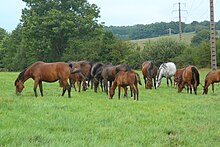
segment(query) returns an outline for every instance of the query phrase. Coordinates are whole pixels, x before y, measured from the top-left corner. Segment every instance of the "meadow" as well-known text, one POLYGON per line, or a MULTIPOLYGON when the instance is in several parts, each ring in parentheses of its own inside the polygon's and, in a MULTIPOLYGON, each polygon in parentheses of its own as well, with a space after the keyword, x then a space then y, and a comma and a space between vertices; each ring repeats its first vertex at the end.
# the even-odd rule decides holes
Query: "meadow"
MULTIPOLYGON (((164 78, 162 84, 158 89, 146 90, 143 85, 139 86, 140 94, 139 101, 135 101, 131 98, 121 98, 119 101, 116 94, 111 101, 104 93, 99 90, 97 94, 90 89, 85 92, 76 92, 72 89, 72 98, 68 98, 67 93, 63 97, 61 96, 62 90, 57 83, 43 83, 44 97, 40 96, 36 98, 33 91, 33 80, 29 79, 25 84, 25 88, 20 96, 16 96, 14 82, 19 73, 17 72, 0 72, 0 146, 220 146, 220 85, 215 83, 215 93, 212 93, 210 86, 208 95, 202 95, 203 90, 202 86, 198 86, 198 95, 188 94, 185 90, 181 93, 177 93, 177 89, 166 86, 164 78)), ((201 83, 204 84, 204 78, 210 69, 200 69, 200 75, 201 83)), ((38 95, 40 95, 38 88, 38 95)))

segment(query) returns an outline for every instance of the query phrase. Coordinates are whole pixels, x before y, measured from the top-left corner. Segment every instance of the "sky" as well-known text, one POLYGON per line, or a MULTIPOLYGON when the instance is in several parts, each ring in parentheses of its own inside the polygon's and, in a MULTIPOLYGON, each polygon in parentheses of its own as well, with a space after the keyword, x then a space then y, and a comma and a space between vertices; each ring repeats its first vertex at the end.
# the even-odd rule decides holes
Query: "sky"
MULTIPOLYGON (((138 24, 149 24, 157 22, 163 22, 178 21, 178 4, 180 1, 181 10, 182 22, 189 23, 196 21, 200 22, 206 20, 210 21, 209 14, 209 0, 88 0, 89 3, 95 3, 100 9, 100 16, 102 16, 98 19, 99 23, 104 22, 106 26, 130 26, 138 24)), ((0 27, 4 29, 9 32, 15 29, 19 22, 20 22, 22 9, 25 7, 25 3, 22 2, 22 0, 0 0, 0 27)), ((214 2, 215 21, 220 21, 220 0, 213 0, 214 2)))

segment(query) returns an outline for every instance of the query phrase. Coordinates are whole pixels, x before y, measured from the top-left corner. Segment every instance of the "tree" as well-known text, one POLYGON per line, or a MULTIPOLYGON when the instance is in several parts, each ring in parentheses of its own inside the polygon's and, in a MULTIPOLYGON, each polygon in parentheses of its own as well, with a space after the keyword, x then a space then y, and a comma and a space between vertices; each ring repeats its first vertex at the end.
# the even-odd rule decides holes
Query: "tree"
POLYGON ((191 44, 194 45, 198 45, 204 41, 209 41, 210 37, 210 32, 208 30, 204 29, 202 30, 195 34, 197 35, 193 36, 192 41, 191 39, 191 44))
POLYGON ((27 55, 27 62, 30 63, 39 60, 50 62, 55 61, 61 61, 70 41, 76 39, 92 38, 96 33, 97 29, 102 29, 102 25, 97 23, 97 19, 99 16, 99 10, 95 4, 90 4, 85 0, 34 0, 22 0, 27 3, 27 8, 23 9, 22 14, 22 24, 23 22, 22 35, 23 47, 27 55))
POLYGON ((159 39, 158 41, 151 43, 146 44, 142 52, 141 51, 142 59, 145 60, 149 60, 153 61, 158 67, 161 63, 171 61, 177 56, 180 55, 185 47, 185 44, 182 43, 172 39, 166 38, 162 38, 164 39, 159 39))

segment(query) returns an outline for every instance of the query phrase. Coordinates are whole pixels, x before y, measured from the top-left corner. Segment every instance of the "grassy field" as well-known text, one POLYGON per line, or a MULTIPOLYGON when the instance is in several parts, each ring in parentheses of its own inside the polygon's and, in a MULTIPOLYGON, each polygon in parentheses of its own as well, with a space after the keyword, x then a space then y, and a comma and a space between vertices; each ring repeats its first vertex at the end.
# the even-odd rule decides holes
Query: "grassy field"
MULTIPOLYGON (((143 50, 145 43, 149 42, 153 42, 159 40, 157 39, 166 38, 170 38, 174 39, 179 40, 179 34, 174 34, 170 36, 161 36, 152 38, 148 38, 136 40, 131 40, 130 42, 134 43, 141 47, 143 50)), ((181 41, 185 43, 189 44, 191 43, 191 39, 192 39, 195 34, 196 36, 196 33, 194 32, 190 32, 188 33, 182 33, 182 39, 181 41)), ((219 39, 220 35, 220 30, 217 30, 218 34, 217 32, 216 37, 218 37, 219 39)))
MULTIPOLYGON (((220 146, 220 85, 216 83, 214 95, 209 89, 209 95, 202 95, 202 87, 198 86, 198 95, 188 94, 184 91, 178 94, 176 89, 172 87, 167 87, 164 80, 158 89, 146 90, 144 86, 140 86, 140 101, 135 101, 130 98, 118 100, 116 95, 111 101, 103 92, 95 93, 91 90, 79 93, 74 91, 71 92, 72 98, 68 99, 67 92, 64 97, 60 96, 62 91, 56 83, 51 84, 43 83, 44 93, 45 97, 34 97, 33 86, 33 79, 26 81, 24 90, 21 96, 15 96, 15 91, 14 82, 19 73, 11 72, 0 72, 0 138, 0 146, 94 146, 220 146)), ((208 70, 204 69, 200 70, 201 78, 201 82, 204 83, 204 78, 208 70)))

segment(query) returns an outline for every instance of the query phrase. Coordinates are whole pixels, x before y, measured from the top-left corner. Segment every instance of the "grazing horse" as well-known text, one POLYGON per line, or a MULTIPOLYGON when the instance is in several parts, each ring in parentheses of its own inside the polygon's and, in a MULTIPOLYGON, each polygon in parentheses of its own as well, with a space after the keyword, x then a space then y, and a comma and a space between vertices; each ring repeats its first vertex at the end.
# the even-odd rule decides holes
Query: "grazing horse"
MULTIPOLYGON (((68 64, 72 65, 74 68, 81 70, 82 74, 86 77, 86 81, 88 81, 88 85, 89 87, 89 83, 91 79, 91 71, 92 63, 88 61, 75 61, 77 62, 73 61, 68 61, 68 64)), ((88 89, 84 87, 83 90, 84 90, 88 89)))
POLYGON ((78 87, 78 92, 82 91, 81 90, 81 84, 83 81, 83 91, 86 91, 85 87, 86 88, 87 88, 87 84, 85 76, 79 71, 79 72, 72 74, 71 74, 69 79, 70 81, 70 86, 73 87, 74 87, 75 91, 77 91, 75 85, 75 81, 77 83, 78 87))
POLYGON ((157 71, 157 67, 152 63, 154 62, 149 61, 145 61, 144 63, 143 61, 142 68, 142 72, 145 84, 145 88, 148 89, 152 89, 153 85, 152 78, 154 81, 154 86, 156 90, 156 81, 157 71))
POLYGON ((185 69, 186 68, 181 68, 183 69, 177 69, 175 74, 174 77, 174 87, 175 87, 179 84, 182 74, 185 69))
POLYGON ((216 83, 220 82, 220 69, 218 70, 209 72, 206 76, 205 78, 205 82, 203 94, 207 94, 208 92, 208 88, 211 83, 212 85, 212 90, 214 94, 214 83, 216 83))
POLYGON ((136 96, 138 101, 139 90, 138 89, 138 85, 137 76, 135 72, 131 70, 132 71, 119 71, 116 76, 112 86, 110 89, 109 93, 110 95, 110 99, 112 99, 115 93, 115 90, 118 85, 118 99, 120 99, 120 92, 122 86, 126 91, 128 85, 129 87, 130 85, 131 90, 134 94, 134 101, 136 98, 136 96))
POLYGON ((171 77, 175 75, 176 69, 176 65, 172 62, 166 62, 168 63, 164 63, 160 65, 158 72, 157 78, 156 87, 159 87, 161 84, 162 78, 165 77, 166 77, 167 82, 167 86, 169 86, 169 79, 172 87, 172 81, 171 77))
POLYGON ((68 96, 71 97, 70 92, 71 92, 71 88, 67 82, 69 78, 72 71, 71 67, 73 66, 67 64, 63 62, 47 63, 39 61, 34 63, 20 73, 18 77, 15 82, 16 90, 16 94, 21 93, 24 87, 24 82, 30 78, 32 78, 34 81, 34 92, 36 97, 37 97, 37 93, 36 90, 38 85, 39 85, 41 96, 43 96, 43 94, 42 81, 49 82, 54 82, 58 80, 60 81, 63 88, 63 91, 62 96, 64 95, 66 90, 68 90, 68 96))
POLYGON ((119 71, 130 71, 131 69, 128 65, 124 64, 120 64, 116 66, 113 66, 112 64, 108 64, 104 66, 103 67, 101 74, 102 77, 104 82, 104 88, 107 95, 108 95, 108 80, 110 84, 109 83, 110 87, 111 87, 116 75, 119 71))
POLYGON ((197 88, 200 83, 200 79, 198 69, 194 66, 188 66, 188 68, 187 66, 183 72, 178 85, 178 93, 182 91, 184 87, 185 83, 187 87, 187 92, 189 92, 189 88, 190 88, 190 92, 192 95, 192 88, 193 86, 194 93, 197 94, 197 88))

